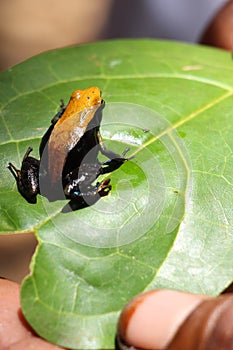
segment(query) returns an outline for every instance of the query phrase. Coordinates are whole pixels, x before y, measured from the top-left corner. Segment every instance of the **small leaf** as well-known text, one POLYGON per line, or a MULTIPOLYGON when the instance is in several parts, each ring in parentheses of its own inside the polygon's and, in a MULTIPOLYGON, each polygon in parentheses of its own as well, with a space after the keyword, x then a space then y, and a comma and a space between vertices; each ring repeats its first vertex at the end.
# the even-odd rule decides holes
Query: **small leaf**
POLYGON ((31 264, 31 274, 24 281, 21 292, 21 302, 24 315, 38 334, 52 342, 73 349, 113 349, 117 318, 125 303, 135 295, 151 288, 171 288, 193 292, 216 295, 231 282, 233 268, 232 241, 233 153, 232 122, 233 90, 233 66, 230 54, 219 50, 198 46, 149 40, 124 40, 98 43, 48 52, 35 57, 1 74, 0 79, 0 104, 1 108, 0 131, 0 181, 1 233, 34 231, 39 241, 38 247, 31 264), (112 190, 108 196, 99 200, 94 206, 66 214, 60 212, 66 201, 49 203, 46 198, 38 196, 38 204, 30 205, 17 192, 15 181, 6 167, 9 161, 19 167, 23 156, 28 146, 33 147, 33 156, 37 157, 41 137, 47 129, 53 116, 59 108, 60 98, 67 100, 74 89, 84 89, 90 86, 99 86, 106 104, 101 125, 101 133, 107 148, 119 153, 130 147, 129 156, 135 156, 110 175, 112 190))

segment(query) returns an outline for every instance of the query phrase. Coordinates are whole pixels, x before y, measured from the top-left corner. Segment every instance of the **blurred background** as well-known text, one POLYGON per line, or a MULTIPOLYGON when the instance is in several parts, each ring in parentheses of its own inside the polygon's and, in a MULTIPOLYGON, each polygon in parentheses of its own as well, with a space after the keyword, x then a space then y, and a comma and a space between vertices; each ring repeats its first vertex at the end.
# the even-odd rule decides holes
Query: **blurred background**
POLYGON ((197 42, 219 8, 228 1, 224 0, 88 0, 68 0, 64 1, 48 0, 0 0, 0 38, 1 42, 0 53, 0 71, 5 69, 27 58, 40 52, 56 48, 105 39, 124 37, 146 37, 197 42))
MULTIPOLYGON (((216 46, 233 51, 233 1, 219 0, 68 0, 64 1, 48 0, 0 0, 0 72, 28 58, 41 52, 57 48, 113 38, 134 37, 145 37, 192 42, 200 42, 216 46), (216 13, 226 4, 216 21, 216 13), (229 3, 231 8, 227 8, 229 3)), ((0 275, 19 282, 28 272, 28 266, 33 252, 36 246, 36 241, 32 233, 19 235, 0 236, 0 275)))

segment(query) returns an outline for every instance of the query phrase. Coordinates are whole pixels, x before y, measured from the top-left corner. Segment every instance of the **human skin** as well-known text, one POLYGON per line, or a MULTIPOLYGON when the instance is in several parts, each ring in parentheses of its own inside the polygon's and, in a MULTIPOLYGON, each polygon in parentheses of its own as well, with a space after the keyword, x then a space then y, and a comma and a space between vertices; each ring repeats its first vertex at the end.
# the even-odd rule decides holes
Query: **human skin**
MULTIPOLYGON (((200 295, 196 295, 174 291, 163 290, 157 291, 155 290, 150 292, 137 296, 124 308, 119 319, 117 334, 117 342, 119 345, 119 349, 169 350, 229 350, 233 349, 233 294, 231 293, 216 298, 200 295)), ((200 43, 221 48, 233 52, 233 0, 231 0, 224 5, 208 25, 200 40, 200 43)))
POLYGON ((209 24, 201 37, 200 42, 206 45, 215 46, 223 49, 228 50, 233 52, 233 0, 227 2, 212 20, 209 24))
POLYGON ((59 350, 63 349, 55 345, 51 344, 37 336, 30 327, 27 323, 22 313, 20 306, 20 287, 17 283, 9 281, 5 279, 0 279, 0 350, 32 350, 59 350))
POLYGON ((129 349, 168 350, 229 350, 233 349, 233 294, 231 293, 217 297, 217 298, 169 290, 154 290, 135 297, 124 309, 120 316, 118 324, 117 339, 118 349, 123 350, 129 349))
MULTIPOLYGON (((229 350, 233 349, 233 333, 232 329, 233 319, 233 294, 231 293, 216 298, 175 291, 165 290, 154 290, 136 297, 125 307, 119 319, 118 328, 118 335, 124 345, 124 349, 129 349, 133 345, 135 349, 166 350, 180 350, 184 349, 195 350, 229 350)), ((9 350, 60 350, 64 349, 44 340, 37 336, 27 323, 22 313, 20 306, 20 286, 16 283, 0 278, 0 349, 9 350)))

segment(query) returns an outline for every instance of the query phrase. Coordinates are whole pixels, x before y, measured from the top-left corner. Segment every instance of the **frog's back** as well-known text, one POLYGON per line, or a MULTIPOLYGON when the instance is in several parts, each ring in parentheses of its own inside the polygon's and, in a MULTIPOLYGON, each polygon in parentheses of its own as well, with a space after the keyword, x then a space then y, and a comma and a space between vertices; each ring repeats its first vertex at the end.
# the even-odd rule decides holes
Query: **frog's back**
MULTIPOLYGON (((77 146, 80 151, 77 157, 84 153, 85 144, 81 140, 90 126, 98 110, 101 110, 104 104, 101 95, 100 89, 95 87, 84 90, 77 90, 72 93, 70 100, 61 118, 56 122, 49 138, 48 147, 48 167, 52 184, 56 183, 61 177, 66 160, 70 152, 77 146)), ((100 123, 101 118, 98 118, 100 123)))

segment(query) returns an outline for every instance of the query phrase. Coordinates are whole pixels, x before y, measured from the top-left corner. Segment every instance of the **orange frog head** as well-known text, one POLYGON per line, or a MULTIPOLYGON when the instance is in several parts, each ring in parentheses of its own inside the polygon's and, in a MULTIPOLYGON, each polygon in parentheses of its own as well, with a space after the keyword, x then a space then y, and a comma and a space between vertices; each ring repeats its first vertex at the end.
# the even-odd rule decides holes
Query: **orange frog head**
POLYGON ((100 106, 103 102, 100 89, 97 87, 91 87, 84 90, 75 90, 71 95, 70 99, 62 116, 58 121, 55 126, 56 127, 60 124, 64 122, 64 120, 71 117, 75 114, 89 108, 96 106, 100 106))

